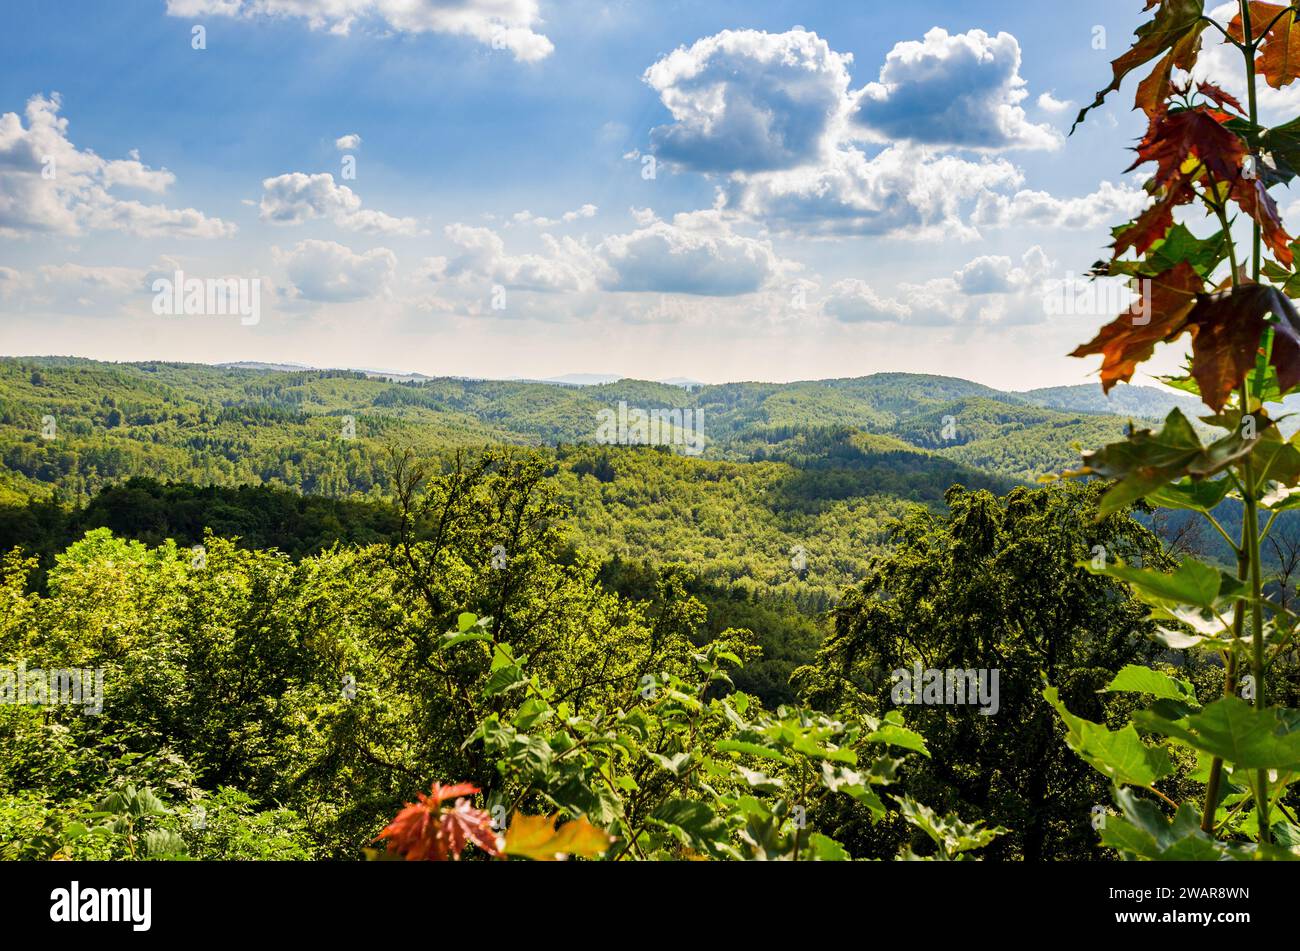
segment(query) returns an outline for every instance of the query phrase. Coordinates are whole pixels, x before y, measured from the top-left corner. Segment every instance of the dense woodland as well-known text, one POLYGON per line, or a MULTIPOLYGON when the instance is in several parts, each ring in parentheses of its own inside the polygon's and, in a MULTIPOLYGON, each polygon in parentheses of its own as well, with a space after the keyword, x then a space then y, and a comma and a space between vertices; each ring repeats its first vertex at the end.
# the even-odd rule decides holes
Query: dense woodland
POLYGON ((888 857, 1101 858, 1090 810, 1108 801, 1107 782, 1061 743, 1059 723, 1040 689, 1046 675, 1070 709, 1103 722, 1132 710, 1126 694, 1098 694, 1127 663, 1173 664, 1207 692, 1222 672, 1157 647, 1144 608, 1121 582, 1079 571, 1098 545, 1157 568, 1206 541, 1157 520, 1149 507, 1096 518, 1101 485, 1034 486, 1030 479, 1069 462, 1069 444, 1122 432, 1119 418, 1051 409, 958 380, 894 376, 811 384, 678 388, 630 381, 593 388, 445 380, 392 382, 349 372, 300 372, 30 359, 0 361, 0 446, 5 462, 0 524, 0 661, 11 666, 106 669, 104 713, 0 705, 0 853, 7 857, 359 858, 396 811, 436 781, 474 783, 488 809, 579 818, 629 844, 622 857, 888 857), (593 445, 595 410, 622 400, 645 406, 704 406, 709 449, 698 459, 662 447, 593 445), (899 706, 891 700, 890 672, 919 660, 938 668, 999 667, 1003 694, 996 717, 960 707, 899 706), (750 815, 740 839, 709 797, 750 815), (804 757, 836 764, 811 790, 804 757), (794 810, 818 834, 789 839, 794 810), (355 438, 343 438, 342 417, 355 417, 355 438))

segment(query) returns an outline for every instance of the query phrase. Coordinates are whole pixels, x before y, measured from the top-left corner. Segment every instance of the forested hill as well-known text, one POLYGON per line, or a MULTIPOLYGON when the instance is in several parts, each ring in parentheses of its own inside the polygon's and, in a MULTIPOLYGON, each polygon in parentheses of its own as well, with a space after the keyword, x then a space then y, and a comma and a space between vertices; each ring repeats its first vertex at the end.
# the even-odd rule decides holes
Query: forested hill
POLYGON ((60 486, 71 493, 92 494, 105 484, 136 474, 204 484, 275 484, 327 496, 369 491, 381 479, 370 459, 376 447, 397 442, 428 448, 501 443, 548 445, 594 443, 599 412, 625 403, 633 409, 703 410, 704 459, 741 461, 824 461, 827 443, 846 430, 894 440, 873 449, 915 450, 1005 479, 1027 481, 1077 462, 1074 444, 1097 445, 1119 433, 1124 420, 1081 408, 1055 409, 1051 391, 1015 395, 954 378, 900 374, 785 384, 739 383, 693 388, 631 380, 592 386, 457 379, 392 380, 356 371, 244 368, 168 363, 113 364, 70 358, 4 358, 0 360, 0 447, 4 464, 0 493, 13 500, 60 486), (345 417, 353 417, 356 439, 343 441, 345 417), (42 427, 53 422, 55 438, 44 438, 42 427))

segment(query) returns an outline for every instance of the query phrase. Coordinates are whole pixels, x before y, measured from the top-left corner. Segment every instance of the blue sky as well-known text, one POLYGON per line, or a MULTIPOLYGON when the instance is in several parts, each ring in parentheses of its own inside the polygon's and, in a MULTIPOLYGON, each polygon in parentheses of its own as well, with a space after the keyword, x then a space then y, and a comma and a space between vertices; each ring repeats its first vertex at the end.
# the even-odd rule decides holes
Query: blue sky
POLYGON ((952 374, 1011 389, 1087 381, 1094 367, 1063 356, 1110 315, 1047 316, 1043 296, 1102 256, 1109 230, 1145 203, 1124 150, 1140 132, 1128 87, 1069 140, 1063 135, 1141 19, 1138 0, 1066 4, 1032 2, 581 2, 562 0, 127 0, 116 3, 10 0, 0 32, 0 353, 67 353, 105 359, 266 360, 506 377, 591 372, 718 381, 810 379, 895 370, 952 374), (155 314, 152 281, 179 270, 191 277, 259 280, 260 320, 155 314))

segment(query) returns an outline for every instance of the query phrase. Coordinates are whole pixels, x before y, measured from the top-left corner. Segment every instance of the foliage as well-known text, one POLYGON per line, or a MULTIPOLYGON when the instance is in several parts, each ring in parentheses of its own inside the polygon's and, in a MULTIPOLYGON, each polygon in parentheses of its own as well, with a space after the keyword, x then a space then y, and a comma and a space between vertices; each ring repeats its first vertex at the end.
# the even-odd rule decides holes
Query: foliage
POLYGON ((1279 90, 1297 79, 1293 52, 1300 47, 1300 27, 1292 7, 1240 0, 1237 14, 1226 26, 1205 15, 1200 0, 1151 0, 1155 17, 1137 31, 1138 41, 1114 63, 1114 82, 1096 96, 1098 105, 1130 71, 1161 57, 1137 91, 1137 104, 1150 120, 1134 166, 1155 163, 1147 189, 1155 200, 1136 220, 1115 230, 1114 259, 1099 270, 1142 277, 1149 321, 1123 314, 1074 354, 1101 354, 1103 388, 1130 377, 1158 344, 1191 334, 1192 353, 1187 375, 1174 382, 1215 411, 1204 421, 1227 432, 1205 443, 1179 409, 1171 411, 1162 430, 1133 432, 1127 440, 1086 455, 1080 472, 1116 480, 1100 504, 1103 515, 1138 499, 1203 515, 1237 556, 1234 574, 1188 558, 1171 574, 1109 560, 1085 566, 1093 573, 1125 581, 1160 624, 1152 635, 1169 649, 1211 654, 1224 671, 1219 695, 1205 700, 1188 680, 1140 667, 1124 668, 1107 689, 1151 699, 1118 731, 1074 715, 1049 686, 1043 693, 1067 725, 1068 746, 1111 781, 1121 815, 1105 819, 1101 842, 1131 857, 1147 859, 1271 859, 1300 857, 1292 787, 1300 772, 1300 712, 1274 703, 1280 677, 1295 671, 1290 649, 1298 619, 1285 602, 1287 591, 1267 588, 1263 575, 1263 544, 1300 484, 1300 446, 1280 435, 1265 406, 1287 397, 1300 383, 1300 317, 1288 297, 1296 285, 1294 250, 1269 189, 1295 178, 1298 157, 1289 123, 1265 130, 1257 118, 1258 79, 1279 90), (1215 85, 1173 79, 1173 67, 1190 74, 1210 25, 1242 55, 1248 104, 1244 105, 1215 85), (1158 786, 1172 776, 1177 756, 1195 755, 1204 792, 1178 800, 1158 786), (1175 219, 1175 209, 1197 202, 1219 221, 1219 233, 1199 239, 1175 219), (1211 512, 1224 498, 1239 501, 1242 513, 1240 540, 1230 537, 1211 512), (1249 258, 1238 254, 1229 216, 1232 206, 1252 220, 1249 258))

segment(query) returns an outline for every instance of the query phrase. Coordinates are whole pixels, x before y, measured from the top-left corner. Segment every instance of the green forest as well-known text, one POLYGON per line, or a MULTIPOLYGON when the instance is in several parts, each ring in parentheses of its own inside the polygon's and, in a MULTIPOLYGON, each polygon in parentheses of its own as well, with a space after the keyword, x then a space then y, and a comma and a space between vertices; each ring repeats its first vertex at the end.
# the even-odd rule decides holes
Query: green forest
MULTIPOLYGON (((1164 645, 1148 599, 1122 579, 1080 569, 1098 556, 1163 574, 1192 552, 1212 560, 1224 549, 1144 502, 1107 507, 1103 481, 1037 482, 1078 459, 1075 448, 1123 436, 1131 420, 1083 409, 1058 409, 954 379, 898 375, 802 384, 683 388, 631 381, 592 387, 458 380, 393 381, 360 374, 14 357, 0 361, 0 432, 5 497, 0 509, 0 663, 12 670, 102 671, 97 704, 0 704, 0 854, 12 859, 339 859, 467 856, 754 859, 1114 859, 1135 846, 1098 839, 1099 809, 1120 829, 1151 818, 1112 797, 1113 777, 1089 764, 1090 742, 1122 743, 1142 692, 1187 706, 1220 690, 1225 672, 1217 658, 1164 645), (695 457, 665 446, 596 444, 595 414, 619 403, 704 409, 707 450, 695 457), (997 671, 996 709, 898 699, 898 670, 997 671), (455 831, 430 840, 418 830, 429 814, 455 831), (1089 739, 1068 744, 1070 721, 1089 739)), ((1191 745, 1166 757, 1160 796, 1191 797, 1208 763, 1191 745)), ((1224 784, 1222 849, 1235 856, 1252 833, 1246 792, 1224 784)), ((1290 791, 1277 799, 1277 826, 1300 831, 1290 791)), ((1294 705, 1294 661, 1278 661, 1283 701, 1294 705)), ((1231 522, 1224 495, 1208 506, 1231 522)), ((1273 568, 1281 590, 1296 583, 1273 568)))

